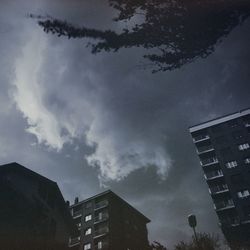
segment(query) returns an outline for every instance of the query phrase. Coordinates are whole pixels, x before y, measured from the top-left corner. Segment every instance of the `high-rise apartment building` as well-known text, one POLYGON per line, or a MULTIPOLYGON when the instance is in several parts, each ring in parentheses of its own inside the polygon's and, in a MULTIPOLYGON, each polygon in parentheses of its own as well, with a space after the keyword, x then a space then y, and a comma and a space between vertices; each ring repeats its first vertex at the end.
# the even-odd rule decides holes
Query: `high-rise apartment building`
POLYGON ((219 223, 227 241, 231 244, 250 244, 250 108, 236 113, 225 116, 200 124, 194 126, 189 129, 193 139, 200 162, 204 172, 204 176, 209 188, 210 193, 214 204, 214 208, 219 219, 219 223))
POLYGON ((70 239, 69 245, 71 249, 92 250, 102 249, 109 250, 147 250, 149 246, 148 241, 146 224, 151 221, 121 198, 111 191, 107 191, 85 200, 79 202, 77 197, 74 204, 70 206, 71 213, 79 231, 78 235, 70 239))

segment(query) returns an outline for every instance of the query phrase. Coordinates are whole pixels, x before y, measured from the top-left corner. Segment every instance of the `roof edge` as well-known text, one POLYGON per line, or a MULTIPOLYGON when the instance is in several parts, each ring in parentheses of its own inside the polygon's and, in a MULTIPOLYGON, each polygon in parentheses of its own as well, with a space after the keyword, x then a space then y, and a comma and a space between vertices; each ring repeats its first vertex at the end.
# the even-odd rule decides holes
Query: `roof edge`
POLYGON ((250 114, 250 108, 247 108, 234 113, 219 117, 196 125, 189 127, 189 130, 191 133, 205 128, 209 127, 225 122, 238 118, 244 116, 248 114, 250 114))

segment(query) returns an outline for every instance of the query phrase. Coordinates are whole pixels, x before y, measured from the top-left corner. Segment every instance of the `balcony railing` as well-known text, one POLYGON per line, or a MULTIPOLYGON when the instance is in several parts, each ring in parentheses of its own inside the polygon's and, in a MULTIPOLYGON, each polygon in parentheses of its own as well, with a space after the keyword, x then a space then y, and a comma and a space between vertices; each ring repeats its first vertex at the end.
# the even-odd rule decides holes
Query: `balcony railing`
POLYGON ((72 214, 73 218, 74 218, 82 216, 82 210, 76 210, 78 211, 73 211, 73 216, 72 214))
POLYGON ((109 232, 109 228, 106 226, 107 227, 99 228, 97 231, 96 229, 94 236, 95 234, 94 238, 96 238, 104 235, 108 233, 109 232))
POLYGON ((221 220, 220 221, 220 225, 223 226, 236 226, 240 224, 240 218, 238 217, 227 217, 229 218, 225 218, 221 220))
POLYGON ((209 172, 204 175, 206 180, 209 180, 219 178, 223 176, 223 174, 221 170, 219 170, 215 171, 209 172))
POLYGON ((108 200, 105 200, 101 201, 95 204, 95 210, 103 208, 107 206, 108 206, 109 202, 108 204, 108 200))
POLYGON ((109 217, 108 213, 105 213, 100 216, 96 216, 94 219, 94 222, 95 224, 103 221, 107 220, 109 217))
POLYGON ((197 152, 199 154, 201 154, 213 151, 215 149, 210 145, 208 146, 198 147, 197 152))
POLYGON ((218 211, 228 209, 233 208, 235 207, 234 203, 232 199, 230 199, 228 200, 219 202, 214 204, 215 209, 218 211))
POLYGON ((211 158, 208 158, 201 161, 201 164, 204 168, 204 166, 208 166, 213 164, 217 164, 218 163, 218 159, 215 157, 211 158))
POLYGON ((80 244, 80 236, 72 238, 69 239, 69 247, 72 247, 76 245, 80 244))
POLYGON ((193 141, 196 143, 202 141, 210 139, 209 135, 201 135, 193 137, 193 141))
POLYGON ((228 186, 225 184, 221 185, 219 185, 210 187, 209 190, 211 194, 217 194, 227 192, 229 191, 228 186))

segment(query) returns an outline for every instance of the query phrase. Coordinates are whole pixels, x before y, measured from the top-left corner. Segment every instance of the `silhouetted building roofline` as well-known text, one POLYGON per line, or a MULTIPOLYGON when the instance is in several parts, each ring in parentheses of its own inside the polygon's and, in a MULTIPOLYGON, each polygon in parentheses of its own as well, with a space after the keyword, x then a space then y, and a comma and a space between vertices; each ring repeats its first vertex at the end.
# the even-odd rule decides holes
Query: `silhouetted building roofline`
POLYGON ((80 204, 82 204, 97 198, 100 197, 101 197, 107 194, 112 194, 110 195, 114 196, 124 203, 127 204, 125 205, 131 208, 148 223, 150 222, 150 219, 148 218, 140 212, 135 208, 132 206, 126 201, 112 191, 111 190, 107 190, 103 192, 88 198, 70 206, 72 208, 79 205, 80 204))
POLYGON ((69 209, 59 188, 56 182, 53 181, 31 170, 16 162, 11 162, 11 163, 0 165, 0 174, 11 172, 16 172, 21 173, 31 178, 35 178, 41 180, 39 181, 44 182, 56 191, 56 195, 58 196, 58 206, 62 213, 69 227, 74 231, 76 230, 75 224, 73 223, 72 218, 70 214, 69 209))

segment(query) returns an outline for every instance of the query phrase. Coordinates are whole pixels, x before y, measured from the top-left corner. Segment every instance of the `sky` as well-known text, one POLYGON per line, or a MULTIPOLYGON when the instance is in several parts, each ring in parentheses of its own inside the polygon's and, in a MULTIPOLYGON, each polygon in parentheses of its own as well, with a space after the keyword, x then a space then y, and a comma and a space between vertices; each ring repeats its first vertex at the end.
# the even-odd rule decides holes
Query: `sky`
POLYGON ((95 0, 59 0, 50 1, 44 0, 1 0, 0 21, 0 164, 17 162, 57 182, 66 200, 73 202, 74 198, 84 199, 110 188, 111 189, 152 220, 148 225, 149 237, 150 241, 156 240, 172 248, 179 240, 187 240, 193 234, 187 223, 187 216, 192 213, 196 214, 198 222, 197 230, 203 232, 220 233, 218 223, 193 143, 187 127, 213 118, 250 107, 249 95, 250 91, 250 49, 250 20, 235 28, 216 48, 214 53, 205 59, 201 59, 175 70, 152 74, 151 69, 143 69, 143 50, 137 48, 123 49, 115 53, 101 53, 93 55, 86 46, 86 41, 63 38, 44 33, 35 20, 27 17, 29 13, 48 15, 67 20, 77 25, 84 24, 91 27, 119 29, 119 24, 111 22, 114 12, 106 3, 95 0))

